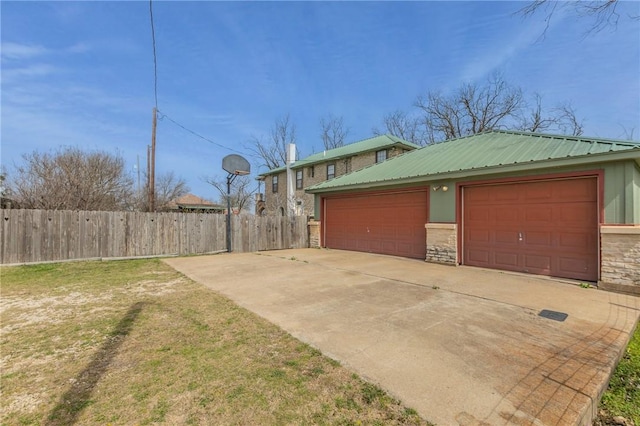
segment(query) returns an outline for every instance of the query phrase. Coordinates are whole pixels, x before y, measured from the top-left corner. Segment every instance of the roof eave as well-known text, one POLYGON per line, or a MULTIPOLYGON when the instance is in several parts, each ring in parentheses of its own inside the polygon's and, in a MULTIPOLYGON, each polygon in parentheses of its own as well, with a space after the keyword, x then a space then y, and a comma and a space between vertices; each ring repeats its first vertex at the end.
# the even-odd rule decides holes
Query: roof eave
POLYGON ((553 167, 560 167, 576 165, 584 165, 625 160, 634 160, 640 167, 640 150, 630 150, 595 154, 589 154, 578 157, 560 158, 529 162, 470 169, 434 174, 428 174, 396 179, 389 179, 385 180, 360 183, 356 184, 314 189, 313 187, 307 188, 305 192, 316 194, 357 189, 366 189, 394 185, 402 185, 423 182, 427 182, 439 180, 449 180, 502 173, 506 173, 541 169, 553 167))
MULTIPOLYGON (((293 170, 298 169, 331 161, 334 161, 359 155, 365 153, 373 152, 397 146, 401 146, 409 148, 412 150, 420 149, 420 146, 412 146, 402 142, 391 141, 392 143, 369 149, 360 151, 353 153, 324 158, 312 161, 300 160, 292 164, 290 168, 293 170)), ((286 167, 283 169, 278 168, 273 171, 265 172, 257 176, 265 178, 271 175, 286 172, 286 167)))
MULTIPOLYGON (((395 142, 389 144, 380 146, 375 148, 364 150, 353 153, 324 158, 317 160, 307 162, 304 160, 300 160, 292 165, 290 169, 297 169, 326 162, 339 160, 360 155, 366 153, 374 152, 400 145, 407 146, 400 142, 395 142)), ((412 148, 413 150, 418 149, 416 148, 412 148)))

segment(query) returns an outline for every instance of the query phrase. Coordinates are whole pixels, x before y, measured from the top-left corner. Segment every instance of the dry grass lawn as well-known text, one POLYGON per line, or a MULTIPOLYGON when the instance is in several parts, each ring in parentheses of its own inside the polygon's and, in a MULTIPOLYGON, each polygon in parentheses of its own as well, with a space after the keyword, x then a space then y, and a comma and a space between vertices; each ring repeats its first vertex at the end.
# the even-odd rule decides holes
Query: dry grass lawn
POLYGON ((411 409, 404 407, 377 387, 366 382, 312 348, 298 341, 280 329, 219 295, 191 281, 157 260, 64 263, 2 268, 0 308, 1 322, 1 399, 0 424, 5 425, 36 425, 105 424, 122 425, 167 424, 275 424, 279 425, 294 424, 428 424, 411 409))

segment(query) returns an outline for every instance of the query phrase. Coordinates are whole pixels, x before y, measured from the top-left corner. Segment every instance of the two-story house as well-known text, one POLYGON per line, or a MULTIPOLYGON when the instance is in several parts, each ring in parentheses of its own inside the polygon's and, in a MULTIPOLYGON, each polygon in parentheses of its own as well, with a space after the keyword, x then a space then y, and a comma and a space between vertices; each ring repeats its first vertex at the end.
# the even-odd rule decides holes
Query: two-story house
POLYGON ((391 135, 381 135, 337 148, 320 152, 293 162, 295 147, 290 147, 290 152, 288 164, 268 171, 258 176, 258 179, 264 182, 264 198, 258 201, 256 208, 258 214, 301 215, 307 215, 312 216, 314 211, 314 196, 305 192, 306 187, 373 165, 415 149, 420 146, 391 135))

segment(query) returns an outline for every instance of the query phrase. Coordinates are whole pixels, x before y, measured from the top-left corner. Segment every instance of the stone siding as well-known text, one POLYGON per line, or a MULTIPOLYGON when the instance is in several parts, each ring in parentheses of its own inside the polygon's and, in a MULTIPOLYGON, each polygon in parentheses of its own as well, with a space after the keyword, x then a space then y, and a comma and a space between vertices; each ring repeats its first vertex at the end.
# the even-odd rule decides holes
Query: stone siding
POLYGON ((640 225, 633 226, 601 226, 601 279, 598 284, 601 289, 637 294, 640 295, 640 225))
POLYGON ((450 223, 429 223, 425 225, 426 229, 426 262, 454 265, 458 265, 457 234, 457 225, 450 223))
POLYGON ((319 221, 312 220, 308 222, 309 242, 309 248, 321 248, 320 239, 320 232, 321 226, 319 221))

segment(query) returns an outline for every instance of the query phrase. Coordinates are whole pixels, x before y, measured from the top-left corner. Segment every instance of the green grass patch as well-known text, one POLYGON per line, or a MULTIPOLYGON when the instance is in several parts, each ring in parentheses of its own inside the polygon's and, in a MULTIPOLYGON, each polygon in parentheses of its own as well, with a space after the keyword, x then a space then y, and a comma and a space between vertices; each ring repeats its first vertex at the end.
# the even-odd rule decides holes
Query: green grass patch
POLYGON ((428 424, 413 411, 311 347, 297 340, 272 324, 181 275, 157 259, 129 261, 65 263, 2 268, 1 342, 2 402, 0 425, 133 424, 371 424, 428 424))
POLYGON ((600 414, 595 424, 598 425, 606 425, 613 424, 613 418, 619 416, 631 421, 637 426, 640 426, 640 326, 637 326, 635 331, 626 350, 615 371, 611 378, 608 388, 604 394, 600 403, 600 414))

